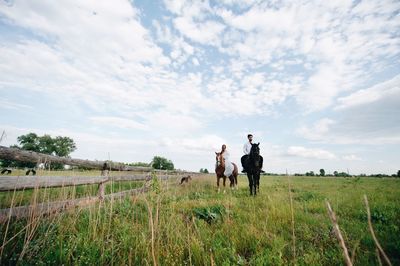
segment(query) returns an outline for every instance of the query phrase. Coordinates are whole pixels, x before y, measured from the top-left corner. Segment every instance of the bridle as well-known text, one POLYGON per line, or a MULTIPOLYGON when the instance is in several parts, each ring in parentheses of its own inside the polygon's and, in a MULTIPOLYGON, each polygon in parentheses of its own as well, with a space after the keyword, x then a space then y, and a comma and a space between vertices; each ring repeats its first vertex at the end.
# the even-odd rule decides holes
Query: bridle
POLYGON ((222 160, 223 160, 221 152, 220 154, 219 152, 216 156, 216 167, 223 165, 222 164, 222 160))

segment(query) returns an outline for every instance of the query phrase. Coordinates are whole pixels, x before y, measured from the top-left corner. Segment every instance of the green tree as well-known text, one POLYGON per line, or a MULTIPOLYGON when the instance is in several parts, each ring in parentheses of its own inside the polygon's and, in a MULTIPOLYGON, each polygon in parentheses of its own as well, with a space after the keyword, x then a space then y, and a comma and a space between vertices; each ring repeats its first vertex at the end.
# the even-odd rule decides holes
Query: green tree
POLYGON ((400 170, 398 170, 397 175, 397 177, 400 177, 400 170))
POLYGON ((335 177, 347 177, 350 175, 348 173, 344 172, 333 171, 335 172, 333 173, 335 177))
MULTIPOLYGON (((55 150, 54 139, 49 135, 44 135, 40 137, 38 137, 38 150, 35 150, 38 152, 51 155, 57 155, 55 154, 55 150)), ((23 146, 22 149, 25 149, 23 146)))
POLYGON ((201 168, 199 172, 202 173, 208 174, 209 172, 207 168, 203 168, 205 169, 201 168))
POLYGON ((325 176, 325 170, 324 169, 320 169, 320 176, 325 176))
POLYGON ((52 155, 63 157, 69 156, 69 154, 76 150, 76 145, 72 139, 68 137, 56 136, 58 137, 53 138, 49 135, 46 134, 42 136, 38 136, 37 134, 33 133, 28 134, 19 136, 17 139, 19 143, 19 148, 24 150, 28 150, 42 153, 52 155))
POLYGON ((69 156, 72 152, 76 150, 76 145, 72 138, 66 137, 58 136, 54 139, 53 140, 53 151, 55 154, 56 155, 61 157, 65 157, 69 156))
POLYGON ((154 157, 151 164, 154 169, 167 170, 174 170, 174 165, 172 161, 160 156, 154 156, 154 157))
POLYGON ((39 136, 37 134, 33 133, 27 133, 29 134, 19 136, 17 139, 18 142, 20 146, 17 146, 18 148, 31 151, 40 152, 39 140, 39 136))

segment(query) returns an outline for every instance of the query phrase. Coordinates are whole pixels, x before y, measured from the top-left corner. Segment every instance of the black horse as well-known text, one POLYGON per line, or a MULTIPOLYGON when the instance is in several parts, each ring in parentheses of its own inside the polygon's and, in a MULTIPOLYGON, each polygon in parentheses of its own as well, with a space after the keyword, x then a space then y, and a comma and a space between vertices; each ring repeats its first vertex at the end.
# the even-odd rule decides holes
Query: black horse
POLYGON ((244 165, 243 165, 248 177, 250 190, 250 195, 256 195, 258 189, 259 192, 259 185, 260 175, 263 164, 263 158, 260 154, 260 150, 259 145, 260 143, 256 144, 252 144, 251 150, 250 153, 244 161, 244 165))

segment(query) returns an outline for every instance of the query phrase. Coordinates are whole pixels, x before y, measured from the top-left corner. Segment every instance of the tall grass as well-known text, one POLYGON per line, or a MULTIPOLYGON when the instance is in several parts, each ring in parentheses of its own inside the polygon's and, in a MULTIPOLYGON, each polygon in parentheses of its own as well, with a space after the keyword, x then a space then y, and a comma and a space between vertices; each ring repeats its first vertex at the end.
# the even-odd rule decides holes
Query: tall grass
MULTIPOLYGON (((46 264, 180 265, 343 265, 343 257, 325 208, 325 199, 331 202, 338 218, 343 236, 355 265, 379 265, 374 242, 368 230, 368 221, 363 199, 364 193, 368 196, 375 233, 386 253, 394 265, 400 264, 400 241, 399 237, 400 219, 400 181, 392 179, 374 179, 304 178, 300 177, 290 178, 290 189, 287 177, 262 177, 259 196, 250 198, 247 177, 239 177, 239 190, 221 194, 216 193, 215 176, 201 176, 182 186, 167 185, 155 182, 150 193, 111 201, 106 201, 84 208, 79 208, 45 217, 33 217, 23 220, 11 220, 7 230, 7 224, 0 225, 1 263, 10 264, 19 263, 23 265, 46 264), (294 261, 294 247, 296 251, 294 261)), ((41 191, 21 192, 25 201, 54 200, 49 188, 45 197, 41 191)), ((67 189, 58 196, 67 198, 91 192, 89 185, 86 192, 80 192, 75 188, 75 195, 67 189)))

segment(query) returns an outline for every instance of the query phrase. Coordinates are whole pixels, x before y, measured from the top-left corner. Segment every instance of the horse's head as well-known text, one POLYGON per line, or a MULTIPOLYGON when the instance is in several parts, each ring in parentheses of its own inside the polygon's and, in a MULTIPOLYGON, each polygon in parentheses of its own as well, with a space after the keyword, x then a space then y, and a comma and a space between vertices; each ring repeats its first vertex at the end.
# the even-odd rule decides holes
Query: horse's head
POLYGON ((261 162, 260 150, 259 145, 261 143, 256 143, 258 144, 250 144, 252 145, 249 156, 250 158, 250 160, 254 166, 259 167, 261 162))
POLYGON ((258 144, 251 144, 252 146, 250 152, 250 157, 254 158, 255 159, 259 158, 260 154, 260 149, 259 147, 260 143, 256 143, 258 144))
POLYGON ((215 152, 216 156, 216 167, 221 166, 219 165, 223 165, 223 160, 222 153, 220 152, 215 152))

